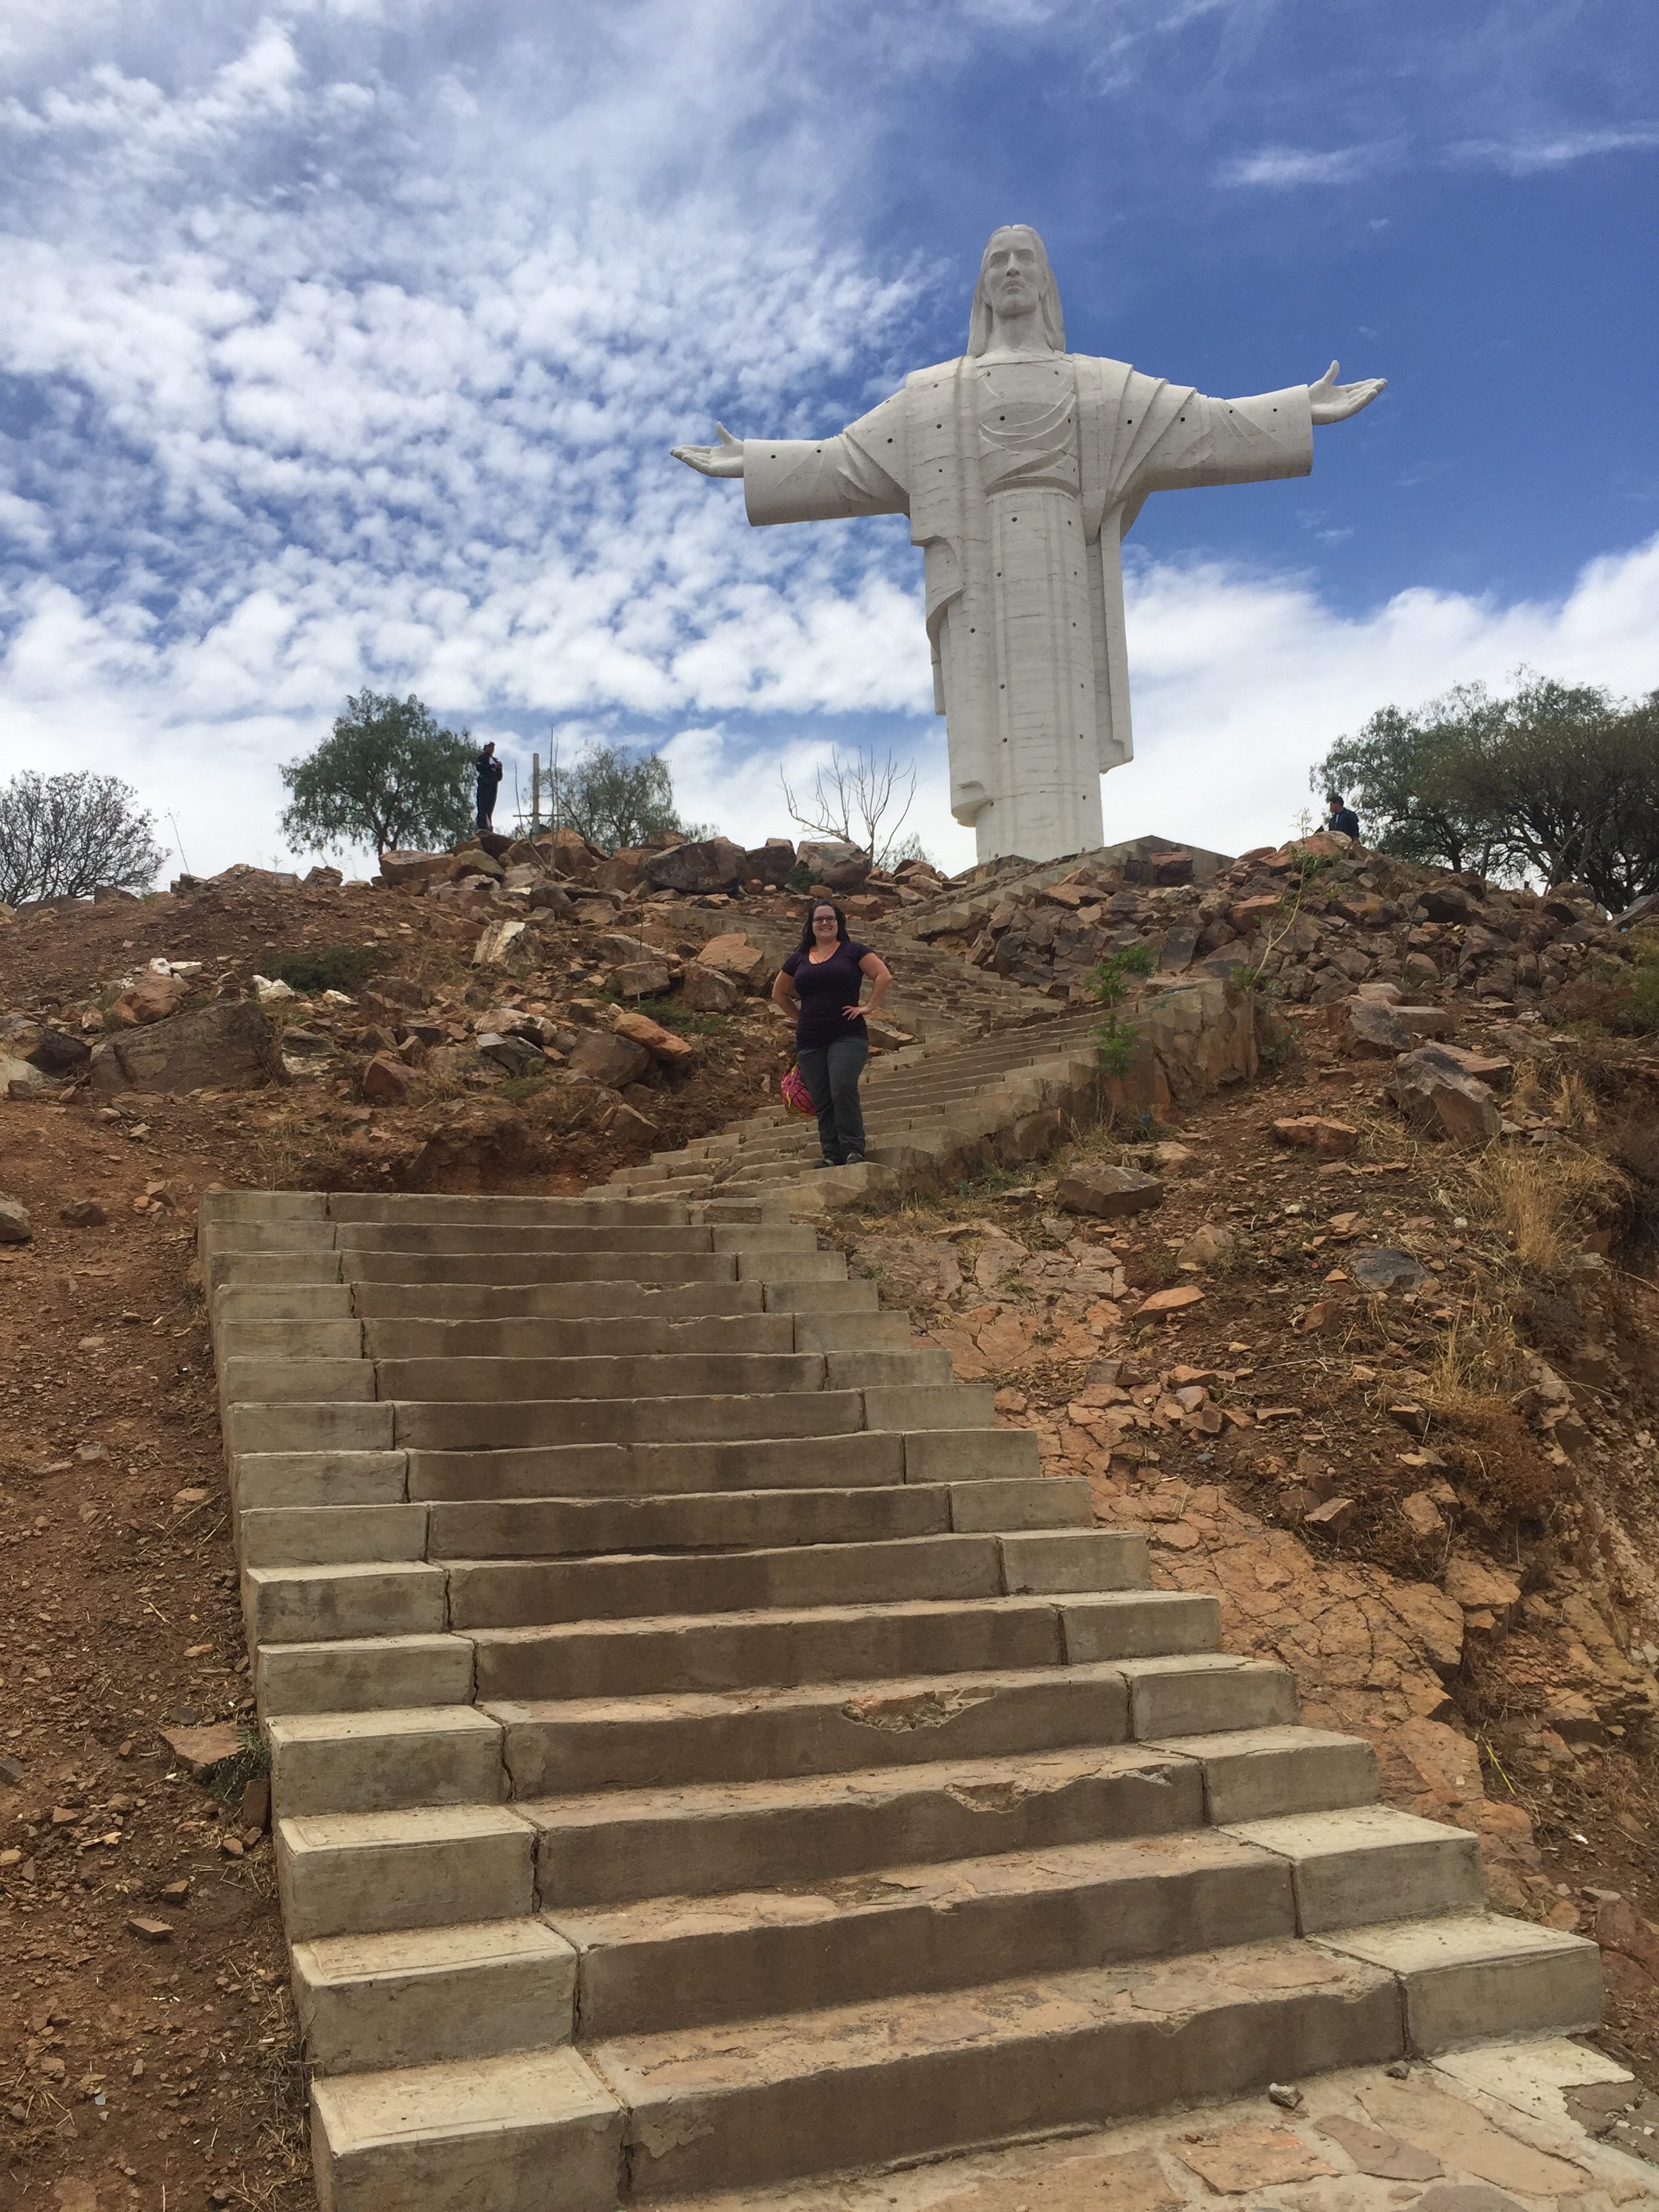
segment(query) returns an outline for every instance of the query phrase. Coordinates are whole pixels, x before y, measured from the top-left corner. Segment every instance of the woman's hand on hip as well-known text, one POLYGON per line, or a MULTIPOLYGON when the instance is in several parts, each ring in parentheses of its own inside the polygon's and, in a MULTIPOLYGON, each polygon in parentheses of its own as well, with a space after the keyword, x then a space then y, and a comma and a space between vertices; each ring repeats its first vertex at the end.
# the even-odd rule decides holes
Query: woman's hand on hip
POLYGON ((844 1006, 842 1011, 844 1018, 850 1021, 860 1018, 865 1010, 861 1005, 856 1003, 844 1006))

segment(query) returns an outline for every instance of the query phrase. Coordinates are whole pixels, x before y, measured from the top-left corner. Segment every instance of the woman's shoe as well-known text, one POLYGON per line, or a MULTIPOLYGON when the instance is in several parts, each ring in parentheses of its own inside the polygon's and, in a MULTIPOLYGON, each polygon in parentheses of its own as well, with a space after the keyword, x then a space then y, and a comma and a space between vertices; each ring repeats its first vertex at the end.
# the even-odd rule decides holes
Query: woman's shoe
POLYGON ((859 1165, 866 1164, 865 1157, 862 1153, 854 1152, 848 1153, 842 1165, 859 1165))
POLYGON ((842 1164, 832 1160, 826 1157, 821 1157, 812 1164, 813 1171, 837 1167, 842 1164))

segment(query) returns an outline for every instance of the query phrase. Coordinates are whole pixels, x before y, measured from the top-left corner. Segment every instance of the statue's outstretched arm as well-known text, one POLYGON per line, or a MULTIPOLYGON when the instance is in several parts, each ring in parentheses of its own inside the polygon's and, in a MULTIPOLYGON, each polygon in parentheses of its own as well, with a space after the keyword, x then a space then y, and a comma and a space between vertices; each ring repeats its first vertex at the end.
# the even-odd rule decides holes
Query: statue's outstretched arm
POLYGON ((714 447, 678 447, 671 450, 673 456, 707 477, 740 478, 744 476, 744 441, 733 437, 721 423, 715 424, 721 444, 714 447))
POLYGON ((1313 425, 1317 426, 1343 421, 1362 410, 1387 387, 1386 379, 1371 379, 1347 384, 1337 383, 1340 363, 1333 360, 1323 377, 1308 387, 1313 425))

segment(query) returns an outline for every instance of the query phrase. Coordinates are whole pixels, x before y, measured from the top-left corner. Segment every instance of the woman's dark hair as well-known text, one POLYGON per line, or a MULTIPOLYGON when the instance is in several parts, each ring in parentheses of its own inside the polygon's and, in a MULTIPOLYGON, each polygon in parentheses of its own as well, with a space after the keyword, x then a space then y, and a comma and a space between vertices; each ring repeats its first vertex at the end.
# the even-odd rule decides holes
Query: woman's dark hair
POLYGON ((849 942, 849 934, 846 920, 842 908, 831 900, 817 897, 808 903, 805 915, 801 938, 797 951, 803 952, 810 951, 815 941, 813 933, 813 916, 818 909, 827 906, 835 914, 837 927, 837 940, 841 943, 849 942))

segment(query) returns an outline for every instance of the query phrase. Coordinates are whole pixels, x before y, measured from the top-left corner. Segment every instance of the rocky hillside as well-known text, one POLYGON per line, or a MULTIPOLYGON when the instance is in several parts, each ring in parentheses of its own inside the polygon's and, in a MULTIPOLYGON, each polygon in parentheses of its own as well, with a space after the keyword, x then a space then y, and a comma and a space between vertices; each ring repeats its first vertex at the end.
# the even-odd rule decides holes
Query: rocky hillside
POLYGON ((1478 876, 1407 866, 1323 832, 1279 849, 1257 849, 1199 882, 1191 856, 1176 847, 1129 868, 1088 860, 1035 891, 967 884, 920 919, 921 934, 960 951, 969 961, 1060 998, 1081 997, 1085 975, 1103 955, 1133 941, 1149 945, 1161 973, 1227 972, 1241 967, 1272 981, 1286 1004, 1322 1006, 1346 997, 1358 983, 1384 978, 1411 997, 1447 990, 1469 999, 1534 1006, 1555 1000, 1603 963, 1628 960, 1630 945, 1582 886, 1566 884, 1545 895, 1491 885, 1478 876))
POLYGON ((487 836, 441 854, 388 853, 372 882, 345 883, 330 868, 300 878, 241 866, 141 900, 121 893, 0 914, 0 1081, 11 1099, 95 1103, 129 1123, 191 1110, 184 1102, 260 1092, 265 1172, 300 1183, 447 1188, 527 1176, 568 1188, 720 1123, 769 1089, 787 1060, 787 1034, 765 1002, 781 946, 798 927, 801 889, 823 884, 863 924, 938 892, 938 873, 913 862, 896 878, 876 875, 836 849, 774 842, 751 855, 720 839, 605 856, 568 832, 533 842, 487 836))

